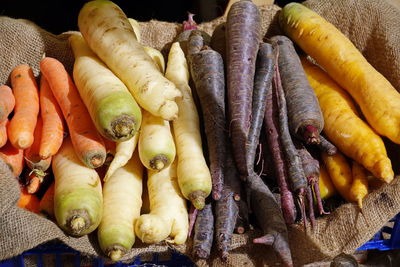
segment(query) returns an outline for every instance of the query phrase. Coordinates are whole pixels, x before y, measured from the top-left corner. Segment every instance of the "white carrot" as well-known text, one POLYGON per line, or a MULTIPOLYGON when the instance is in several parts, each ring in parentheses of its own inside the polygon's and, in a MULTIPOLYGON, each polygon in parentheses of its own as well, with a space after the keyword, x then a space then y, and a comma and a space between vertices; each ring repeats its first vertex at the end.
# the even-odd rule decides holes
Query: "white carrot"
POLYGON ((147 170, 148 176, 147 186, 148 190, 150 205, 150 214, 145 214, 140 216, 135 225, 135 234, 145 243, 157 243, 166 240, 169 242, 177 244, 182 244, 186 241, 188 234, 188 215, 186 201, 180 191, 176 175, 176 160, 170 166, 158 172, 157 171, 147 170), (168 236, 172 238, 172 240, 167 240, 168 236))
POLYGON ((139 136, 139 132, 137 132, 134 136, 134 137, 126 141, 118 142, 116 142, 115 154, 108 168, 104 178, 103 179, 104 182, 107 182, 108 180, 114 173, 117 169, 124 166, 131 158, 135 150, 138 140, 139 136))
POLYGON ((189 199, 197 209, 203 209, 205 202, 205 198, 210 194, 212 185, 210 171, 208 167, 203 153, 198 113, 189 85, 189 74, 188 67, 184 53, 180 46, 179 42, 174 42, 171 47, 168 58, 168 62, 165 76, 177 86, 181 90, 183 97, 177 101, 179 109, 179 115, 177 119, 173 121, 173 129, 176 145, 178 162, 177 169, 178 180, 180 188, 185 198, 189 199))
POLYGON ((139 217, 142 204, 142 187, 143 167, 138 157, 138 153, 134 153, 130 160, 122 167, 116 170, 103 187, 103 193, 104 205, 102 219, 97 232, 99 244, 103 252, 114 261, 118 261, 127 251, 129 251, 135 242, 134 224, 139 217))
POLYGON ((72 34, 69 39, 75 58, 73 69, 73 78, 80 95, 87 108, 92 119, 98 131, 105 137, 114 141, 122 141, 130 139, 136 133, 140 126, 141 122, 141 110, 130 92, 122 81, 101 61, 89 47, 83 37, 79 34, 72 34))
POLYGON ((57 154, 53 157, 52 164, 52 168, 54 175, 55 182, 54 203, 54 211, 57 223, 65 232, 73 236, 81 236, 89 233, 95 230, 99 224, 102 216, 103 208, 103 202, 101 182, 96 170, 85 166, 81 160, 76 155, 70 137, 65 138, 61 147, 57 154))
POLYGON ((178 115, 178 109, 175 99, 181 97, 181 93, 172 82, 165 78, 151 58, 145 51, 142 45, 138 42, 133 29, 126 15, 119 6, 111 1, 105 0, 101 1, 91 1, 86 3, 81 9, 78 16, 78 25, 80 31, 90 47, 106 64, 126 85, 140 106, 154 115, 161 117, 166 120, 174 120, 178 115))

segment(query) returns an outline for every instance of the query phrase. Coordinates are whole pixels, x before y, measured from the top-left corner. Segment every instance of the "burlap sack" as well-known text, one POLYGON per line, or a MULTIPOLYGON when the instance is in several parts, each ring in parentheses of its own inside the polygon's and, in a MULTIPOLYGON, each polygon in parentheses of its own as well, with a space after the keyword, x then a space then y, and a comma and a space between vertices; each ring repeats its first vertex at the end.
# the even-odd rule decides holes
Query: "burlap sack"
MULTIPOLYGON (((300 225, 293 225, 288 229, 295 267, 318 261, 328 260, 341 252, 351 253, 367 241, 390 219, 400 211, 400 179, 396 178, 390 185, 386 185, 366 197, 362 215, 353 204, 345 204, 329 215, 319 218, 313 232, 309 228, 306 233, 300 225)), ((304 4, 321 14, 348 36, 378 70, 389 79, 396 88, 400 90, 400 12, 388 3, 378 0, 328 0, 324 1, 308 0, 304 4)), ((17 181, 10 173, 6 165, 0 162, 0 260, 18 255, 24 251, 51 240, 63 242, 87 256, 102 256, 94 234, 78 238, 66 236, 52 221, 16 207, 19 194, 17 181)), ((31 65, 36 75, 38 74, 38 64, 44 53, 63 62, 70 72, 72 68, 73 57, 67 42, 68 33, 54 35, 25 20, 18 20, 6 17, 0 17, 0 83, 8 83, 9 73, 17 64, 24 63, 31 65)), ((242 235, 233 235, 231 257, 223 264, 215 254, 209 261, 196 261, 197 265, 234 266, 246 264, 250 266, 273 265, 279 261, 269 247, 251 244, 252 238, 260 234, 255 230, 242 235)), ((156 21, 140 22, 143 43, 161 50, 171 42, 181 30, 181 24, 156 21)), ((185 245, 175 246, 164 244, 144 245, 137 242, 132 249, 123 259, 128 261, 139 254, 146 256, 156 252, 161 254, 176 250, 190 256, 190 239, 185 245)), ((263 31, 267 37, 280 32, 276 17, 280 9, 277 5, 260 7, 263 21, 263 31)), ((200 24, 199 27, 210 34, 216 26, 225 21, 225 17, 221 17, 209 22, 200 24)), ((393 161, 397 174, 398 170, 397 156, 393 161)), ((395 145, 394 150, 398 149, 395 145)))

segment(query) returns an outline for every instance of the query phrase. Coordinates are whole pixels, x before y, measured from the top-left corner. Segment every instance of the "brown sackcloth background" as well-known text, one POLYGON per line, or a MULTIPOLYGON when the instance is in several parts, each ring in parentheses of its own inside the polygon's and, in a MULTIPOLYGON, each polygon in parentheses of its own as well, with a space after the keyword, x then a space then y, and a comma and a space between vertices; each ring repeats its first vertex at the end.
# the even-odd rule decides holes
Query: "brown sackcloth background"
MULTIPOLYGON (((341 252, 351 253, 367 241, 390 219, 400 211, 400 179, 396 178, 390 185, 386 185, 366 197, 362 214, 360 214, 356 206, 351 204, 345 204, 332 213, 318 220, 314 230, 303 231, 301 226, 295 225, 289 228, 290 241, 295 267, 318 261, 328 260, 341 252)), ((378 0, 309 0, 304 3, 323 16, 337 27, 353 41, 371 63, 377 69, 399 90, 400 86, 400 11, 384 1, 378 0)), ((19 195, 18 182, 11 175, 6 165, 0 161, 0 260, 16 256, 26 250, 48 241, 61 241, 88 256, 97 256, 102 255, 98 247, 95 234, 79 238, 67 237, 52 221, 16 207, 19 195)), ((21 63, 27 63, 34 69, 34 73, 38 76, 38 64, 44 53, 63 62, 70 72, 72 68, 73 56, 67 42, 68 34, 54 35, 25 20, 18 20, 6 17, 0 17, 0 83, 8 83, 8 78, 12 68, 21 63)), ((200 266, 235 266, 247 264, 249 266, 274 265, 278 260, 270 248, 262 245, 252 245, 251 240, 260 233, 254 231, 241 235, 234 235, 232 242, 232 251, 228 262, 222 263, 215 255, 208 261, 195 261, 200 266)), ((140 22, 143 44, 161 49, 173 40, 181 31, 181 24, 156 21, 140 22)), ((135 244, 133 249, 123 259, 128 260, 139 254, 146 256, 156 252, 163 254, 175 249, 189 255, 191 245, 190 240, 183 246, 169 246, 165 244, 151 245, 135 244)), ((280 9, 277 5, 260 6, 263 22, 263 32, 268 36, 279 33, 276 17, 280 9)), ((209 22, 200 24, 199 27, 210 34, 216 26, 225 21, 224 16, 209 22)), ((392 161, 397 173, 399 157, 394 157, 392 161)), ((396 145, 395 150, 400 148, 396 145)))

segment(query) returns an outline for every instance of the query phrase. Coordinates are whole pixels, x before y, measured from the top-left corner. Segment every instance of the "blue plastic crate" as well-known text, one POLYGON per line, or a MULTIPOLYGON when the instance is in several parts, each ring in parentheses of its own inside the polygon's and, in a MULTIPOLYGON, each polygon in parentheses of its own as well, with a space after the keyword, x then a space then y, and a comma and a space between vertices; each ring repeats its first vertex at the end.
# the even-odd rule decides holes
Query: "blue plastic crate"
POLYGON ((393 227, 385 226, 378 232, 375 234, 371 240, 367 242, 356 250, 370 250, 374 249, 382 251, 396 249, 400 248, 400 213, 388 222, 393 223, 393 227), (384 234, 391 236, 385 239, 384 234))
POLYGON ((81 266, 102 267, 152 267, 156 266, 177 267, 194 267, 195 265, 187 256, 177 252, 172 251, 168 260, 161 260, 158 253, 153 253, 151 261, 142 261, 141 256, 140 255, 134 258, 131 262, 127 263, 118 262, 114 263, 106 263, 103 259, 99 257, 91 259, 85 259, 85 263, 82 262, 81 253, 65 245, 57 243, 48 243, 50 244, 41 245, 27 251, 16 257, 6 260, 0 262, 0 267, 25 267, 25 257, 34 256, 37 258, 35 260, 38 267, 44 267, 44 257, 49 256, 53 257, 54 267, 63 267, 63 261, 62 257, 68 255, 69 257, 68 266, 81 267, 81 266))

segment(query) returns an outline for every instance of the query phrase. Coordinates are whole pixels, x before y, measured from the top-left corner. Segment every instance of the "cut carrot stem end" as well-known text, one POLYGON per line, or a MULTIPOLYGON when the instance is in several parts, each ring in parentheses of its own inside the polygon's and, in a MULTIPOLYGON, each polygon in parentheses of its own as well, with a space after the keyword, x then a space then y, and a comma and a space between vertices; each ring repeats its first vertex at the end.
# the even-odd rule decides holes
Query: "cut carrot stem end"
POLYGON ((159 155, 150 160, 150 167, 154 170, 160 170, 164 169, 164 168, 168 163, 168 158, 166 156, 162 155, 159 155))
POLYGON ((197 29, 197 25, 193 18, 194 16, 194 14, 189 12, 188 15, 188 20, 183 22, 183 31, 191 30, 195 30, 197 29))
POLYGON ((201 210, 204 208, 205 204, 205 193, 202 191, 196 191, 192 193, 191 193, 188 198, 196 209, 201 210))
POLYGON ((117 246, 119 247, 116 247, 109 252, 108 255, 113 261, 119 261, 121 258, 126 252, 126 250, 121 247, 117 246))
POLYGON ((82 217, 77 217, 79 216, 72 218, 69 224, 70 227, 73 233, 79 233, 87 228, 86 224, 86 220, 82 217))
POLYGON ((311 125, 307 125, 304 130, 304 139, 305 139, 307 144, 319 144, 320 142, 319 132, 317 128, 311 125))

